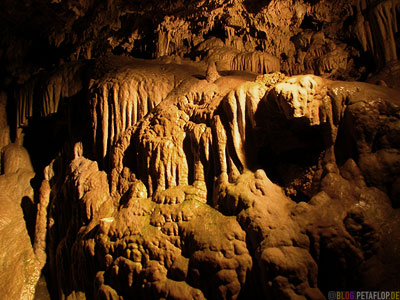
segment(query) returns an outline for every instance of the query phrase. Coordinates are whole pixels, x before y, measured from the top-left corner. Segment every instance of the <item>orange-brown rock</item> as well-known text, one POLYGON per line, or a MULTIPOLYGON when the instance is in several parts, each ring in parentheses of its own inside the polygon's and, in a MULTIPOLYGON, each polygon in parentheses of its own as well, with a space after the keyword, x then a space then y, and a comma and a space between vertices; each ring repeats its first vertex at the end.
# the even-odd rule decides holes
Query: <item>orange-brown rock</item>
POLYGON ((400 127, 399 69, 400 37, 398 22, 399 0, 316 0, 308 0, 122 1, 3 0, 0 4, 0 203, 0 299, 32 299, 41 297, 44 280, 52 299, 321 299, 329 298, 329 291, 364 290, 395 290, 399 288, 400 127))

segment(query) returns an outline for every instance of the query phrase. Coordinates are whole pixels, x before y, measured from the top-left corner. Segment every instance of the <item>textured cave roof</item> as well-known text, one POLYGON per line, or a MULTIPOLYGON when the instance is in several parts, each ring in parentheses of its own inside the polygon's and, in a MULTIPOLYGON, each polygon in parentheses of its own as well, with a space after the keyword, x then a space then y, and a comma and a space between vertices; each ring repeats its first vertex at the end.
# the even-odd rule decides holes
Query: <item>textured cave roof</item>
POLYGON ((350 26, 355 19, 351 17, 358 4, 340 0, 332 1, 242 1, 235 0, 203 1, 67 1, 56 0, 50 1, 41 0, 19 1, 4 0, 0 4, 1 51, 0 55, 2 84, 7 84, 16 80, 22 84, 30 75, 68 61, 93 58, 101 56, 108 52, 144 58, 152 58, 168 55, 186 56, 196 60, 196 47, 206 39, 213 36, 223 39, 225 43, 237 46, 237 38, 243 41, 239 48, 247 51, 256 50, 266 51, 282 59, 292 54, 293 48, 290 39, 304 29, 321 30, 334 41, 352 41, 350 26))

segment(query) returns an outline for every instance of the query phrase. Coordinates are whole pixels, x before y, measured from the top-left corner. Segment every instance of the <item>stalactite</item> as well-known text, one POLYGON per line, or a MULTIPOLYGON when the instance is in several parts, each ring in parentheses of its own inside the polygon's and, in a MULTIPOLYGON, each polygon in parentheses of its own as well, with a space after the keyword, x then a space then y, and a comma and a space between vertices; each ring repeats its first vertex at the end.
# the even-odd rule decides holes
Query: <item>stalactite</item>
POLYGON ((172 70, 161 71, 161 76, 157 74, 161 67, 153 64, 153 69, 149 71, 143 70, 143 65, 139 64, 139 66, 132 65, 121 72, 109 78, 102 78, 96 82, 92 82, 89 99, 89 104, 93 122, 92 126, 95 151, 103 158, 105 157, 124 131, 138 122, 163 100, 174 87, 174 76, 172 70), (102 139, 99 145, 98 138, 102 139))
POLYGON ((258 103, 264 96, 267 90, 266 86, 258 82, 252 83, 249 82, 240 86, 235 90, 229 93, 222 103, 223 110, 225 118, 228 122, 227 126, 228 126, 231 139, 230 143, 233 147, 234 151, 230 150, 231 159, 233 159, 233 163, 232 168, 235 164, 237 169, 242 170, 247 167, 245 148, 245 144, 251 139, 247 135, 248 131, 254 126, 254 116, 258 103), (237 156, 238 161, 235 160, 237 156))
POLYGON ((16 92, 17 106, 17 123, 16 121, 17 128, 19 127, 28 125, 28 120, 33 114, 33 102, 35 85, 35 81, 33 80, 23 86, 20 90, 16 92))
POLYGON ((275 72, 280 70, 280 64, 279 59, 270 54, 258 51, 250 52, 241 52, 233 48, 224 47, 215 49, 208 55, 208 60, 217 62, 218 69, 225 70, 235 70, 248 71, 262 74, 267 73, 275 72))
POLYGON ((156 57, 161 57, 171 55, 179 55, 184 45, 183 41, 186 40, 189 44, 192 38, 192 34, 189 29, 190 25, 185 20, 178 17, 170 16, 166 16, 163 21, 158 27, 156 31, 157 33, 157 44, 156 57))
POLYGON ((385 0, 378 3, 369 3, 362 2, 358 4, 357 20, 354 29, 359 41, 364 51, 370 51, 379 67, 383 67, 388 63, 398 59, 395 36, 399 31, 397 17, 400 11, 400 1, 385 0), (368 13, 364 13, 365 10, 368 13))
POLYGON ((35 117, 45 117, 58 112, 60 101, 71 98, 83 89, 83 74, 84 64, 80 63, 71 63, 64 66, 59 70, 55 72, 41 75, 38 75, 22 86, 17 90, 14 97, 15 97, 17 104, 17 112, 16 124, 17 128, 27 126, 30 118, 34 117, 34 113, 38 115, 35 117))

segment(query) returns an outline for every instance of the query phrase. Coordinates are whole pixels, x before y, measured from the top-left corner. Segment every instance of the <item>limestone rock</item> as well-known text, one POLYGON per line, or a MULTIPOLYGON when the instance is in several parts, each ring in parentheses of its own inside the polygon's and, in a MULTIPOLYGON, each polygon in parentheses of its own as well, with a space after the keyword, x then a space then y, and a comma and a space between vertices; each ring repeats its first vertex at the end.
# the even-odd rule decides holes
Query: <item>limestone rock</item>
MULTIPOLYGON (((34 231, 32 224, 32 218, 34 223, 35 213, 34 192, 30 182, 35 175, 33 171, 22 168, 7 168, 7 173, 0 176, 0 184, 1 192, 0 199, 2 208, 0 216, 0 250, 2 254, 0 261, 1 271, 1 280, 0 289, 3 295, 7 295, 10 299, 33 299, 35 292, 35 285, 39 279, 42 267, 36 258, 32 246, 34 231)), ((7 161, 10 157, 6 157, 6 165, 10 165, 7 161)))
POLYGON ((396 290, 399 285, 400 126, 399 67, 400 40, 398 26, 399 0, 241 1, 237 0, 193 1, 19 1, 5 0, 0 2, 0 182, 2 209, 0 216, 0 294, 8 299, 33 299, 35 286, 42 271, 53 299, 325 299, 330 291, 361 290, 396 290))
MULTIPOLYGON (((334 268, 337 279, 333 284, 344 286, 354 284, 357 276, 364 278, 373 261, 383 262, 384 255, 377 245, 389 234, 378 230, 380 222, 396 213, 384 192, 389 192, 370 179, 368 168, 379 167, 397 174, 396 127, 398 104, 390 89, 367 84, 332 81, 311 75, 290 77, 277 73, 255 77, 226 74, 214 82, 194 77, 183 80, 142 120, 125 130, 110 151, 110 189, 104 173, 98 171, 96 164, 76 153, 65 175, 74 194, 64 188, 64 197, 75 199, 74 209, 82 217, 66 223, 58 216, 59 227, 71 226, 64 239, 60 240, 52 271, 77 275, 70 283, 59 280, 61 290, 90 290, 93 282, 86 279, 100 276, 94 292, 99 297, 105 293, 127 297, 133 293, 145 296, 180 298, 235 298, 239 295, 322 298, 327 291, 334 288, 329 279, 328 268, 334 268), (383 150, 379 163, 369 159, 370 166, 365 165, 362 151, 371 151, 367 141, 377 128, 375 119, 364 120, 356 107, 368 107, 376 103, 376 114, 393 117, 393 126, 385 127, 383 150), (347 156, 337 152, 350 137, 359 156, 347 156), (297 136, 289 131, 282 132, 280 138, 290 142, 272 141, 275 126, 296 128, 297 136), (289 155, 304 148, 317 149, 305 155, 305 161, 299 163, 289 155), (252 157, 265 153, 274 153, 279 165, 252 157), (319 141, 307 138, 312 133, 318 133, 319 141), (89 258, 91 270, 82 271, 89 258), (364 130, 365 134, 351 134, 352 130, 364 130), (266 170, 250 171, 256 166, 263 166, 266 170), (80 227, 80 236, 70 235, 80 227), (286 166, 287 170, 281 171, 279 164, 286 166), (360 124, 350 126, 346 120, 360 124), (250 148, 257 138, 257 147, 250 148), (327 210, 322 217, 318 210, 327 210), (271 174, 274 184, 266 175, 271 174), (347 274, 349 267, 354 272, 347 274), (340 218, 334 217, 340 211, 340 218)), ((64 207, 55 197, 52 201, 56 206, 64 207)), ((380 282, 365 281, 378 287, 380 282)), ((393 194, 397 191, 393 180, 393 194)))

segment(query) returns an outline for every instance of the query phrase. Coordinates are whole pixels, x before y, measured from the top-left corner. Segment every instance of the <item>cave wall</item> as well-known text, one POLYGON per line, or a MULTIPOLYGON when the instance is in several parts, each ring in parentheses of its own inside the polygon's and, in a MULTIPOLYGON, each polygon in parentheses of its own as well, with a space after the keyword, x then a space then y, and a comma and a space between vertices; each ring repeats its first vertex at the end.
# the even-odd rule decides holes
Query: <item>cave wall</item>
POLYGON ((238 1, 130 1, 52 1, 40 0, 21 2, 1 1, 0 133, 2 205, 7 208, 0 217, 2 265, 4 277, 16 270, 15 279, 0 286, 0 291, 11 299, 33 299, 35 287, 42 270, 53 299, 325 299, 331 290, 395 290, 400 286, 399 274, 400 125, 398 19, 399 1, 238 1), (8 245, 15 240, 18 251, 8 245))

